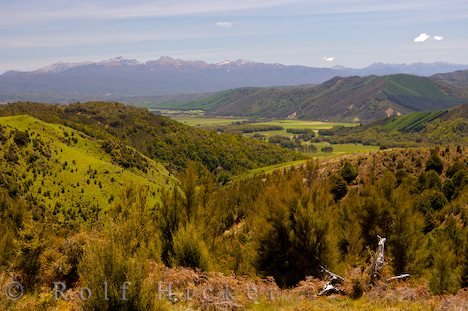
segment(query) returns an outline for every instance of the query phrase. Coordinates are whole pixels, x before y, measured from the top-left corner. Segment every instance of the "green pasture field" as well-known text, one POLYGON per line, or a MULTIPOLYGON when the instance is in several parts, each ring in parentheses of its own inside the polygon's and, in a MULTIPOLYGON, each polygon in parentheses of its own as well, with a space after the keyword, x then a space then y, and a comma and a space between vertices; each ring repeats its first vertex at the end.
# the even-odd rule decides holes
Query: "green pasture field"
MULTIPOLYGON (((269 120, 267 121, 260 121, 246 124, 246 127, 251 126, 282 126, 283 130, 262 131, 243 134, 246 136, 252 136, 255 134, 261 134, 268 138, 272 136, 279 135, 289 137, 295 135, 287 132, 287 129, 310 129, 314 131, 331 128, 335 126, 345 126, 350 127, 358 125, 353 123, 313 121, 314 120, 269 120)), ((231 125, 236 122, 248 121, 247 118, 212 117, 188 115, 169 115, 170 117, 177 121, 190 126, 205 128, 210 128, 231 125)), ((307 155, 313 157, 329 157, 352 153, 377 151, 380 148, 376 146, 370 146, 359 144, 337 144, 331 145, 333 147, 333 152, 329 153, 322 152, 321 149, 326 146, 330 145, 326 142, 319 143, 314 143, 318 150, 316 153, 304 153, 307 155)))
POLYGON ((328 157, 347 154, 354 153, 371 152, 380 150, 378 146, 372 146, 360 144, 351 144, 353 143, 345 144, 330 144, 326 142, 319 143, 313 143, 317 148, 317 153, 304 153, 313 157, 328 157), (326 146, 330 146, 333 148, 333 152, 329 153, 325 153, 320 150, 326 146))
MULTIPOLYGON (((328 129, 337 126, 355 126, 358 124, 352 123, 329 122, 302 120, 271 120, 267 121, 259 121, 246 124, 246 127, 254 125, 257 126, 282 126, 284 130, 265 131, 249 133, 245 136, 251 136, 257 133, 264 135, 267 137, 278 135, 290 137, 295 134, 288 133, 286 129, 310 129, 316 131, 323 129, 328 129)), ((244 118, 212 117, 186 115, 167 115, 177 121, 190 126, 201 127, 206 127, 206 128, 232 125, 236 122, 248 121, 250 119, 244 118)))

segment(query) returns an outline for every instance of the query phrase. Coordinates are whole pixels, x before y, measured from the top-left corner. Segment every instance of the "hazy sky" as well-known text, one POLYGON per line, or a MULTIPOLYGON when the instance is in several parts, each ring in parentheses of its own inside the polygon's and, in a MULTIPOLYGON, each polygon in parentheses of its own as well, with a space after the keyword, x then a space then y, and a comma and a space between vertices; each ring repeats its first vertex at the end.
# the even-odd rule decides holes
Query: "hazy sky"
POLYGON ((215 62, 240 58, 257 61, 327 67, 338 65, 362 67, 374 62, 406 63, 443 61, 468 64, 468 0, 384 0, 232 0, 131 0, 0 0, 0 72, 13 69, 26 70, 33 69, 59 61, 96 61, 118 56, 144 61, 165 55, 179 58, 215 62))

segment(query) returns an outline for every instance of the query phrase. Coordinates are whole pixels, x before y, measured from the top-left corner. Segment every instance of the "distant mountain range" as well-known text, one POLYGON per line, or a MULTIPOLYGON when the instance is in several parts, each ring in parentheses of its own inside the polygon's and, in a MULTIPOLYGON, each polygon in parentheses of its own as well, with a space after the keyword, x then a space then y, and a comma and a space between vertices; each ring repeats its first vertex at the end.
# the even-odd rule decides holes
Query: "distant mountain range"
POLYGON ((421 77, 413 75, 401 74, 383 76, 351 77, 336 77, 316 86, 303 86, 272 88, 240 88, 211 94, 204 97, 196 96, 191 100, 176 97, 175 100, 151 104, 151 108, 192 109, 203 109, 209 115, 237 116, 267 118, 279 118, 359 121, 363 122, 418 111, 433 111, 447 108, 468 102, 468 95, 460 72, 430 77, 421 77), (452 83, 446 81, 457 81, 452 83))
POLYGON ((129 102, 150 101, 164 96, 178 94, 211 92, 247 86, 252 87, 287 86, 306 84, 318 84, 337 76, 351 76, 384 75, 398 73, 405 73, 423 76, 460 70, 468 69, 468 65, 459 65, 444 63, 425 64, 421 63, 407 65, 403 64, 374 64, 362 69, 355 69, 337 66, 333 68, 320 68, 260 63, 243 60, 227 61, 211 65, 202 61, 185 61, 168 57, 162 57, 157 60, 144 62, 144 63, 120 57, 100 62, 58 63, 29 72, 10 71, 0 75, 0 102, 22 100, 58 102, 62 103, 89 100, 117 100, 129 102))

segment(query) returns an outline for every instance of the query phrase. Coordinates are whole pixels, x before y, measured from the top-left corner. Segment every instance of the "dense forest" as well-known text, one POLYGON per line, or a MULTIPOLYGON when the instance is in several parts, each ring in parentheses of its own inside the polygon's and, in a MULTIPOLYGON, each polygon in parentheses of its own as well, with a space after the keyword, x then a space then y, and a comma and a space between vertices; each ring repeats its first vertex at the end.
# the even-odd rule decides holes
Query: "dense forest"
MULTIPOLYGON (((384 304, 399 308, 410 305, 416 309, 437 295, 458 295, 468 283, 468 174, 466 145, 447 144, 431 148, 401 148, 325 160, 310 160, 300 165, 240 179, 228 177, 248 169, 302 158, 297 154, 273 145, 240 136, 193 129, 162 117, 152 115, 141 109, 115 104, 94 103, 59 106, 21 103, 0 107, 0 240, 0 283, 2 287, 17 282, 23 286, 24 295, 16 301, 1 294, 0 305, 21 310, 57 309, 62 310, 121 310, 209 309, 255 307, 253 301, 241 302, 237 295, 228 305, 218 305, 219 300, 206 298, 201 294, 188 303, 181 299, 187 287, 194 292, 208 285, 216 289, 223 288, 225 279, 233 287, 252 282, 261 287, 294 292, 309 283, 308 294, 317 295, 317 287, 326 276, 323 267, 346 278, 341 295, 357 308, 367 301, 379 301, 387 290, 418 288, 419 294, 384 304), (372 274, 379 237, 385 237, 385 264, 377 276, 372 274), (170 299, 158 299, 159 282, 172 282, 176 295, 170 299), (63 282, 67 289, 63 294, 70 299, 54 299, 54 282, 63 282), (389 284, 388 278, 408 273, 410 279, 389 284), (122 300, 123 282, 129 282, 122 300), (93 295, 82 294, 85 286, 93 295)), ((321 300, 309 300, 291 305, 260 301, 257 306, 308 309, 321 300)))

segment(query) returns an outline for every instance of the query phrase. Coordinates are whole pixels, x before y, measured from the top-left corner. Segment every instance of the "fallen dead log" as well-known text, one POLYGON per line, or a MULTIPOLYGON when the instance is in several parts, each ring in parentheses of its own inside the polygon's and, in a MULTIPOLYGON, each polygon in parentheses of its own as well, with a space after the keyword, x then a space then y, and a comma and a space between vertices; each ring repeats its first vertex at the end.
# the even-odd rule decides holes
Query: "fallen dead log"
POLYGON ((326 296, 334 294, 345 294, 345 292, 329 283, 326 283, 324 287, 318 294, 318 296, 326 296))
POLYGON ((332 279, 336 279, 337 281, 335 282, 341 283, 345 281, 346 280, 342 277, 330 271, 324 267, 320 265, 321 271, 327 273, 332 279))
POLYGON ((333 294, 345 294, 345 292, 337 287, 338 286, 343 283, 344 283, 345 279, 342 277, 330 271, 324 267, 320 266, 322 272, 325 272, 330 278, 330 280, 325 284, 323 288, 318 294, 319 296, 323 296, 323 295, 327 296, 333 294))
POLYGON ((401 279, 405 279, 409 277, 411 275, 409 274, 402 274, 400 275, 388 278, 387 281, 397 280, 401 279))

